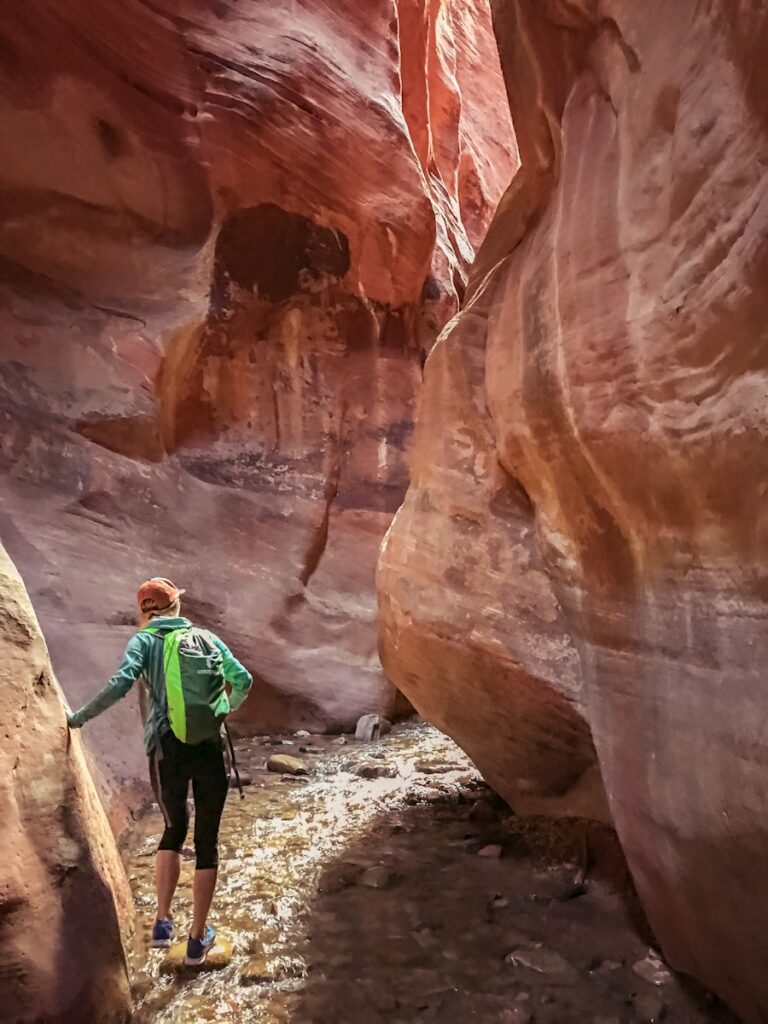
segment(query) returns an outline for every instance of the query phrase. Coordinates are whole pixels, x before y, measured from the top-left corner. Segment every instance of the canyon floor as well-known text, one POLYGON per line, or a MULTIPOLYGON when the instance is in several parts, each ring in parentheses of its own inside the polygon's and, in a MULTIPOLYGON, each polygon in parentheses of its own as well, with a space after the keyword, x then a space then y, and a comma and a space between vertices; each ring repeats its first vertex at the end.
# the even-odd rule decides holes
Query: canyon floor
MULTIPOLYGON (((153 911, 153 855, 163 823, 155 806, 131 828, 123 847, 139 921, 130 956, 136 1024, 189 1024, 212 1021, 251 1024, 492 1024, 614 1024, 662 1020, 675 1024, 733 1021, 713 999, 669 972, 654 954, 609 831, 575 822, 516 817, 497 800, 464 755, 448 738, 423 723, 410 722, 373 744, 359 744, 349 737, 267 737, 238 741, 238 760, 247 784, 244 801, 232 790, 222 825, 220 884, 212 921, 235 946, 229 965, 196 973, 169 969, 164 952, 147 949, 153 911), (302 758, 309 774, 297 777, 267 771, 266 760, 276 753, 302 758)), ((181 932, 187 924, 191 902, 192 850, 187 848, 175 919, 181 932)))

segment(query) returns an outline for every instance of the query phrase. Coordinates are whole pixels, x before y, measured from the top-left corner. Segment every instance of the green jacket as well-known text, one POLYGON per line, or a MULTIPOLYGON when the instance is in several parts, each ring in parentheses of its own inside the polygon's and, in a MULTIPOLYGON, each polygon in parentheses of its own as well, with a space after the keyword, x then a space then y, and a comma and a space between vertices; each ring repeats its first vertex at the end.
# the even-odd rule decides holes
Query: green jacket
MULTIPOLYGON (((146 681, 149 695, 145 725, 144 740, 147 753, 152 753, 157 736, 161 737, 170 731, 162 663, 162 644, 148 632, 137 632, 128 643, 118 670, 103 689, 90 701, 71 716, 71 724, 77 727, 96 717, 128 693, 136 680, 143 677, 146 681)), ((214 634, 206 631, 222 654, 222 667, 225 680, 231 685, 230 707, 233 712, 242 704, 252 684, 252 676, 234 657, 224 642, 214 634)), ((151 620, 151 625, 161 635, 183 627, 189 627, 193 624, 185 617, 158 617, 151 620)))

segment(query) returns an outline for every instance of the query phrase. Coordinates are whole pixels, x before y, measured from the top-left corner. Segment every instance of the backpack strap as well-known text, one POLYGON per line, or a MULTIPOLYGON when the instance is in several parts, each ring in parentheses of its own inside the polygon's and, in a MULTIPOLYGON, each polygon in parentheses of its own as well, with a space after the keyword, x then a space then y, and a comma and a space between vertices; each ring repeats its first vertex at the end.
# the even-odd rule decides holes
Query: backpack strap
POLYGON ((241 800, 245 798, 245 795, 237 764, 233 745, 229 729, 225 721, 223 724, 223 728, 228 748, 228 759, 230 762, 231 768, 234 775, 241 800))

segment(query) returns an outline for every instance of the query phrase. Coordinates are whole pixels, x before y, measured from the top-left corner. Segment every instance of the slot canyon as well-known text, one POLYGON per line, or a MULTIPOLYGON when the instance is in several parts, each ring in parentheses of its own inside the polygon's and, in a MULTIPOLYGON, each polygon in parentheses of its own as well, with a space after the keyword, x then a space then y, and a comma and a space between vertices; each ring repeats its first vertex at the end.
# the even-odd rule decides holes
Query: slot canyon
POLYGON ((3 689, 0 699, 0 1023, 5 1024, 193 1024, 207 1020, 270 1024, 615 1024, 768 1021, 767 757, 760 695, 768 662, 768 104, 768 3, 756 0, 222 0, 5 0, 0 38, 0 203, 0 643, 3 689), (137 688, 80 732, 66 720, 110 679, 136 627, 136 588, 148 577, 168 577, 183 587, 182 614, 223 639, 255 678, 248 698, 230 721, 248 786, 224 808, 218 925, 235 942, 225 969, 177 977, 149 954, 154 854, 164 824, 148 784, 137 688), (370 744, 353 737, 366 714, 395 725, 370 744))

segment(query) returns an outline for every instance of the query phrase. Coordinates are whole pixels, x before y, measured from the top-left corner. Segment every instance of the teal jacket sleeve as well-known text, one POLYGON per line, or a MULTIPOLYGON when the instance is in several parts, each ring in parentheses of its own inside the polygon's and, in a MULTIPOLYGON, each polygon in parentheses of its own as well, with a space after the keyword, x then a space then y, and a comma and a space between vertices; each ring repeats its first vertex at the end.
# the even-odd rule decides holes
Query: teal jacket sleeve
POLYGON ((253 682, 253 677, 233 655, 225 643, 218 637, 213 638, 222 655, 222 668, 225 679, 231 686, 230 705, 232 712, 241 706, 247 695, 253 682))
POLYGON ((70 722, 73 726, 78 727, 99 715, 128 693, 136 680, 141 677, 144 671, 147 647, 145 638, 138 633, 129 642, 125 650, 122 661, 117 671, 104 688, 88 703, 72 714, 70 722))

